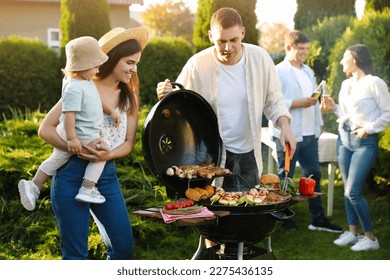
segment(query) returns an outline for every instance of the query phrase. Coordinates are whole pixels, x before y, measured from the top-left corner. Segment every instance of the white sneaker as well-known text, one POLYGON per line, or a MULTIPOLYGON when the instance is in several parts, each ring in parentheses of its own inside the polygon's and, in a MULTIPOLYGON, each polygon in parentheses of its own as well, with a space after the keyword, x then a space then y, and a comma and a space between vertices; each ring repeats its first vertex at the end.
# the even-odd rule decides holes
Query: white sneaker
POLYGON ((332 242, 336 245, 341 246, 351 245, 354 244, 358 242, 359 238, 349 231, 345 231, 338 237, 339 238, 333 241, 335 242, 332 242))
POLYGON ((380 248, 380 246, 377 238, 374 239, 376 240, 373 240, 367 237, 363 237, 353 246, 350 248, 354 251, 372 250, 376 250, 380 248))
POLYGON ((19 189, 21 203, 24 207, 26 210, 30 211, 34 210, 36 206, 36 201, 38 198, 40 194, 40 190, 39 189, 34 182, 25 180, 21 180, 18 184, 18 191, 19 189))
POLYGON ((106 200, 104 196, 102 196, 96 187, 91 188, 87 188, 83 186, 81 187, 80 187, 79 191, 75 198, 78 201, 82 202, 95 203, 100 204, 105 202, 106 200))

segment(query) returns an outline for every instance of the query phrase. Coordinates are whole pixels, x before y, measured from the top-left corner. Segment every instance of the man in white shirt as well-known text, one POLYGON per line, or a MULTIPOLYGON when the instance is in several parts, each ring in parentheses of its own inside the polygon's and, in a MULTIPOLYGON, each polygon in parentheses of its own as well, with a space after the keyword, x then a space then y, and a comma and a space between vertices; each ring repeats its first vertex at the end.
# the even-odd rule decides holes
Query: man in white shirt
MULTIPOLYGON (((290 111, 292 118, 291 127, 298 142, 296 151, 290 163, 290 170, 288 176, 292 178, 295 170, 296 162, 298 162, 305 178, 311 176, 316 182, 315 192, 320 192, 320 187, 321 173, 318 154, 318 141, 323 123, 319 103, 317 98, 311 97, 316 87, 316 80, 313 71, 304 63, 308 53, 310 45, 310 41, 306 34, 295 29, 286 36, 284 45, 286 56, 284 60, 275 67, 280 79, 286 104, 290 111)), ((309 226, 309 230, 317 230, 331 232, 342 232, 342 228, 336 225, 331 224, 325 216, 320 197, 308 199, 308 202, 312 222, 309 226)), ((284 165, 285 159, 285 155, 280 140, 280 133, 279 129, 275 128, 272 121, 270 121, 270 126, 276 147, 278 162, 278 175, 283 179, 285 175, 284 165)), ((281 225, 287 229, 294 230, 296 227, 292 220, 288 220, 281 225)))
MULTIPOLYGON (((229 181, 233 176, 224 178, 223 188, 227 191, 247 190, 257 185, 263 168, 261 153, 261 129, 263 111, 267 118, 273 121, 280 129, 281 146, 284 151, 286 141, 290 144, 293 154, 296 147, 296 141, 290 127, 291 117, 283 100, 283 96, 272 59, 266 51, 258 46, 241 42, 246 34, 241 17, 236 10, 229 8, 221 8, 214 13, 210 22, 209 39, 214 45, 196 54, 189 59, 176 81, 181 84, 187 89, 195 91, 204 97, 212 107, 218 119, 219 133, 223 141, 224 149, 221 165, 229 169, 241 179, 236 182, 229 181)), ((160 100, 167 93, 172 92, 172 86, 169 80, 159 83, 157 87, 157 95, 160 100)))

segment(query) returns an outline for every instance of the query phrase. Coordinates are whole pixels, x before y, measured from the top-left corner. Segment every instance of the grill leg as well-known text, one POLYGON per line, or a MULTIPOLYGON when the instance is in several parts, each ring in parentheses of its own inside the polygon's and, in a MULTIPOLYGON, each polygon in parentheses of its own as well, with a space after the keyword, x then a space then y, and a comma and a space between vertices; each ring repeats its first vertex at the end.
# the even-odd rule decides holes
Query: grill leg
POLYGON ((271 253, 272 252, 271 243, 271 236, 270 236, 266 238, 265 241, 265 242, 267 253, 271 253))
POLYGON ((239 260, 243 260, 243 252, 244 244, 243 242, 239 242, 238 244, 237 255, 237 259, 239 260))
POLYGON ((201 235, 199 239, 198 247, 196 251, 191 259, 192 260, 196 260, 200 258, 198 257, 200 257, 204 247, 205 247, 205 238, 201 235))

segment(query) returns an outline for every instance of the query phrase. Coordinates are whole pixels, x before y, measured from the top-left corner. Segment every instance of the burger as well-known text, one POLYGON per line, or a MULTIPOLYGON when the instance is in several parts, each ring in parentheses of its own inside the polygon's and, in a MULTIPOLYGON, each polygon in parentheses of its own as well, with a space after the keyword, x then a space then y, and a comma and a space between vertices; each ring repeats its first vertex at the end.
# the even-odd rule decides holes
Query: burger
POLYGON ((266 174, 262 176, 261 177, 259 181, 260 185, 265 187, 274 188, 278 188, 280 183, 281 182, 279 177, 275 174, 273 174, 269 173, 271 174, 266 174))

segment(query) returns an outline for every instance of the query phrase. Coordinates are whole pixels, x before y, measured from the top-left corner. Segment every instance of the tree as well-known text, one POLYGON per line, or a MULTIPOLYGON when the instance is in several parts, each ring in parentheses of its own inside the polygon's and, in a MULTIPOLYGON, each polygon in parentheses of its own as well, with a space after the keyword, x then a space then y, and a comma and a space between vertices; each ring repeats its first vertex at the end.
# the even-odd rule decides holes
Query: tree
POLYGON ((360 43, 365 44, 370 51, 376 73, 388 84, 390 83, 390 48, 388 32, 390 23, 390 9, 385 9, 381 12, 369 11, 366 12, 360 21, 355 19, 354 24, 344 32, 343 36, 339 39, 337 41, 330 53, 329 58, 329 83, 332 87, 332 91, 337 94, 339 91, 342 80, 346 78, 345 74, 342 70, 342 66, 339 63, 345 51, 349 46, 360 43))
POLYGON ((297 11, 294 16, 295 29, 303 30, 312 26, 323 20, 324 18, 329 17, 337 16, 338 15, 355 16, 355 0, 345 0, 341 1, 329 0, 297 0, 297 11))
POLYGON ((279 55, 284 52, 284 40, 285 36, 289 31, 288 27, 283 23, 276 23, 274 24, 264 24, 260 27, 261 33, 260 41, 260 46, 264 48, 271 54, 279 55))
POLYGON ((191 13, 191 11, 182 1, 178 2, 174 2, 171 0, 169 0, 163 4, 152 5, 142 14, 142 18, 145 24, 150 27, 153 34, 157 36, 163 36, 168 37, 172 36, 177 37, 181 36, 190 42, 192 37, 195 18, 194 14, 191 13))
POLYGON ((60 29, 62 36, 61 43, 61 47, 65 47, 66 43, 75 38, 82 36, 91 36, 98 39, 103 35, 110 30, 109 9, 107 0, 85 0, 81 1, 75 0, 61 0, 60 11, 61 9, 60 29))
POLYGON ((381 11, 385 9, 386 7, 390 8, 390 1, 388 0, 366 0, 365 10, 370 10, 381 11))
POLYGON ((329 60, 330 53, 334 46, 341 37, 347 28, 353 25, 353 20, 357 18, 349 16, 341 15, 338 16, 326 18, 317 24, 306 30, 306 32, 309 37, 311 41, 311 46, 309 55, 307 59, 307 64, 313 69, 315 73, 317 78, 317 83, 321 80, 325 80, 328 78, 327 67, 329 64, 329 60))
POLYGON ((190 43, 182 37, 153 37, 148 44, 142 54, 142 58, 139 64, 138 71, 140 82, 140 88, 141 104, 148 104, 152 105, 157 102, 156 89, 156 84, 161 81, 167 78, 173 82, 180 73, 182 68, 193 53, 190 43), (161 61, 162 57, 164 59, 164 63, 156 63, 156 61, 161 61))
POLYGON ((215 9, 213 0, 198 0, 198 4, 194 29, 193 36, 193 43, 196 52, 211 46, 211 42, 209 40, 208 34, 210 19, 215 9))
POLYGON ((209 41, 208 34, 210 19, 213 13, 217 10, 222 7, 230 7, 236 9, 240 14, 242 16, 243 24, 246 28, 246 33, 245 37, 243 41, 249 43, 258 44, 259 33, 257 29, 256 30, 257 18, 255 12, 256 0, 244 0, 240 1, 232 0, 198 0, 198 6, 194 30, 193 41, 196 51, 199 51, 207 47, 211 46, 211 42, 209 41))
POLYGON ((230 7, 236 9, 241 16, 243 21, 243 24, 246 28, 246 32, 245 37, 243 41, 249 43, 258 44, 259 38, 259 32, 256 27, 257 21, 257 17, 255 12, 257 0, 243 0, 239 1, 233 0, 215 0, 215 11, 223 7, 230 7))

